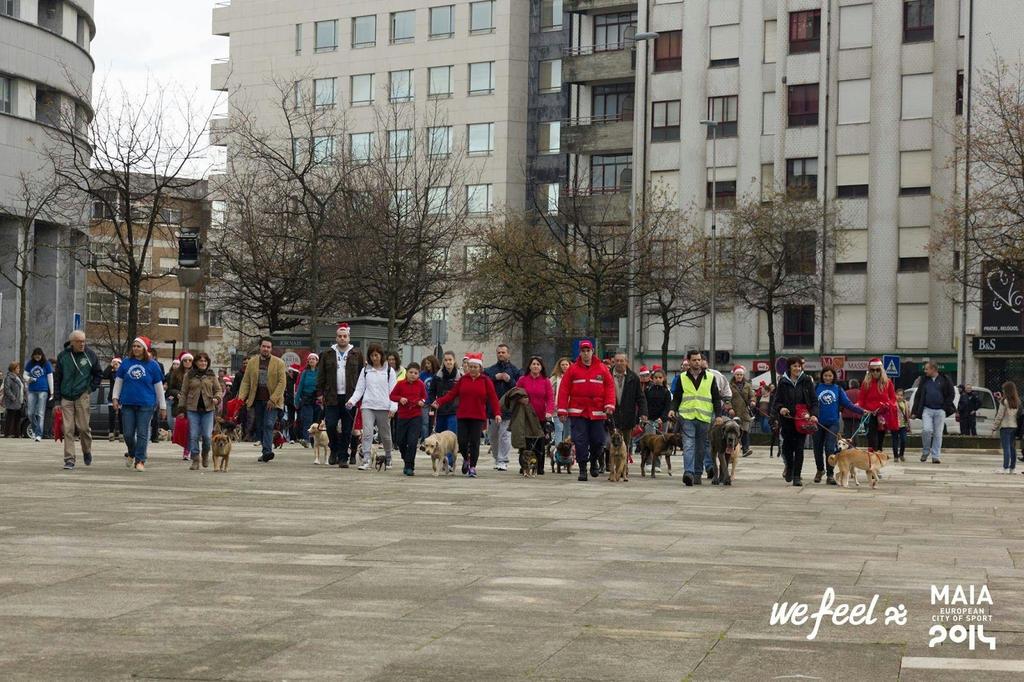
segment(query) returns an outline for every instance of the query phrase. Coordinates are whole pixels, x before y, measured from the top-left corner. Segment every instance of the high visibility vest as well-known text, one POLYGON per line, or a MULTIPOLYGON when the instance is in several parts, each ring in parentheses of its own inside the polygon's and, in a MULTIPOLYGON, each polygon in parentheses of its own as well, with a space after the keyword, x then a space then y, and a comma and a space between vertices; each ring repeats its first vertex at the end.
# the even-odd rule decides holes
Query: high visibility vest
POLYGON ((681 418, 687 420, 697 420, 707 423, 713 422, 714 412, 712 397, 712 386, 715 379, 712 373, 706 371, 704 381, 698 386, 694 385, 692 377, 688 371, 681 379, 680 384, 682 394, 679 411, 681 418))

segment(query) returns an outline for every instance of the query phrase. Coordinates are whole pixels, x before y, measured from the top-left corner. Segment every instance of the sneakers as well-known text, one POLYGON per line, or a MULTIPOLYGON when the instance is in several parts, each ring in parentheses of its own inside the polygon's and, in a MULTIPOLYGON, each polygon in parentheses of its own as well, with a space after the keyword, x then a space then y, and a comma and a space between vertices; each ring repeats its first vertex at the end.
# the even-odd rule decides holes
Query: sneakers
POLYGON ((933 459, 932 462, 934 464, 940 464, 941 462, 941 460, 936 458, 937 459, 933 459))
POLYGON ((42 440, 41 436, 38 435, 34 437, 35 442, 41 442, 42 440))
POLYGON ((683 476, 683 482, 685 486, 689 487, 693 485, 693 475, 689 472, 685 472, 683 476))
POLYGON ((384 470, 388 472, 391 468, 391 463, 389 462, 385 462, 384 470))
POLYGON ((928 454, 927 453, 923 453, 920 458, 920 462, 926 462, 928 458, 928 454))
POLYGON ((693 478, 693 485, 697 486, 701 486, 702 484, 702 478, 700 474, 698 472, 693 478))
POLYGON ((64 466, 63 467, 64 470, 74 470, 76 465, 72 462, 65 462, 64 466))
POLYGON ((802 487, 803 485, 801 479, 795 477, 792 481, 792 485, 795 487, 802 487))
POLYGON ((820 483, 821 480, 824 474, 823 470, 818 470, 815 475, 814 479, 814 483, 820 483))
POLYGON ((302 439, 299 441, 302 446, 302 447, 307 448, 309 447, 309 443, 307 439, 302 439))
POLYGON ((144 463, 140 461, 136 461, 134 465, 134 470, 137 471, 144 471, 145 467, 144 463))
POLYGON ((462 464, 461 471, 463 475, 468 475, 469 469, 470 469, 469 464, 469 460, 465 458, 463 458, 463 462, 462 464))
POLYGON ((403 475, 408 476, 414 476, 414 471, 409 467, 407 466, 403 468, 403 475))
POLYGON ((753 453, 752 449, 747 449, 743 451, 741 456, 745 458, 751 456, 753 453))
POLYGON ((125 464, 126 468, 132 468, 134 461, 132 457, 126 453, 124 456, 125 464))
POLYGON ((660 466, 656 466, 654 469, 655 473, 662 473, 662 470, 660 466))
POLYGON ((508 467, 507 463, 498 463, 495 467, 496 470, 501 471, 507 471, 508 467))
POLYGON ((474 467, 470 467, 468 471, 468 477, 471 478, 476 478, 477 476, 476 468, 474 467))
POLYGON ((827 486, 828 485, 836 486, 838 484, 837 483, 834 477, 830 476, 826 479, 827 486))
POLYGON ((370 468, 370 463, 368 460, 364 460, 358 467, 358 470, 363 471, 369 470, 370 468))
POLYGON ((91 452, 85 452, 87 453, 83 453, 83 457, 84 463, 86 466, 90 466, 92 462, 92 456, 91 452))

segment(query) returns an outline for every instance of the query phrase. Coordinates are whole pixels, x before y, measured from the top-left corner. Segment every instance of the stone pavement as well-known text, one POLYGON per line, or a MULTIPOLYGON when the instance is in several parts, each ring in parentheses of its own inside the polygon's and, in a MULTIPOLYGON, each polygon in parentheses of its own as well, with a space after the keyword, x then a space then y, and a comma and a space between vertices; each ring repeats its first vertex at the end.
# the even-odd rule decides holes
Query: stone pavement
POLYGON ((93 466, 64 473, 57 445, 0 440, 0 679, 152 679, 535 680, 1020 679, 1024 669, 1024 539, 1022 500, 1024 476, 995 476, 996 454, 947 454, 942 464, 891 465, 879 489, 844 490, 810 483, 814 459, 806 465, 804 489, 783 485, 778 461, 762 450, 741 462, 735 486, 684 488, 678 476, 642 480, 635 466, 630 483, 581 482, 563 474, 528 480, 482 466, 479 480, 433 478, 422 458, 417 476, 315 467, 311 451, 287 445, 271 465, 255 464, 256 448, 237 444, 230 473, 190 472, 169 444, 156 445, 145 474, 124 469, 118 446, 100 443, 93 466), (931 584, 987 584, 994 602, 985 634, 997 636, 997 651, 969 651, 965 643, 928 648, 931 584), (808 602, 813 613, 830 585, 840 602, 865 603, 879 594, 876 625, 824 625, 815 641, 806 638, 812 626, 768 624, 774 602, 808 602), (883 609, 901 603, 910 614, 905 627, 883 624, 883 609))

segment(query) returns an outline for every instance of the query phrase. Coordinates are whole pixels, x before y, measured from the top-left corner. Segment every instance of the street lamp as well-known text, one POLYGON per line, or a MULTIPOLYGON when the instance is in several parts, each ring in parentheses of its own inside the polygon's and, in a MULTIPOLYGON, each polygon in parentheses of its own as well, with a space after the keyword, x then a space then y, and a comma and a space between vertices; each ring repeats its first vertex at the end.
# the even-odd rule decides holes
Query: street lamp
POLYGON ((707 126, 712 136, 712 184, 711 199, 712 205, 711 242, 712 250, 710 271, 712 288, 711 293, 710 318, 709 365, 714 367, 716 354, 716 309, 717 287, 717 243, 716 238, 717 216, 717 127, 718 123, 714 118, 700 121, 701 125, 707 126))
MULTIPOLYGON (((642 115, 638 118, 634 116, 634 130, 639 124, 640 134, 640 148, 644 162, 640 170, 640 204, 641 210, 646 211, 646 196, 647 186, 646 179, 647 113, 648 87, 646 52, 645 50, 642 99, 636 95, 636 81, 634 88, 634 102, 640 98, 642 102, 642 115)), ((630 272, 629 290, 627 296, 627 314, 626 351, 628 360, 631 365, 634 360, 636 328, 636 312, 634 306, 634 290, 633 273, 630 272)), ((660 36, 657 32, 640 32, 633 36, 634 44, 655 40, 660 36)), ((636 192, 631 195, 632 213, 631 217, 634 233, 636 228, 636 192)), ((632 259, 630 259, 630 269, 632 270, 632 259)))

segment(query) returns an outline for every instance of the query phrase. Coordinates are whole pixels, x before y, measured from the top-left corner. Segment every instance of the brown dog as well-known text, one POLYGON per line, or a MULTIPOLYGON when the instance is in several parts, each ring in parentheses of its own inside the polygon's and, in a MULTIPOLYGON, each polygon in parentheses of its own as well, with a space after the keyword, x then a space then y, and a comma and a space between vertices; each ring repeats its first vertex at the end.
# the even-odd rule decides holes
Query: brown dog
POLYGON ((628 454, 625 440, 620 430, 616 428, 612 428, 608 446, 609 454, 609 475, 608 480, 612 482, 628 482, 628 454))
POLYGON ((568 438, 557 444, 551 456, 551 470, 557 473, 561 473, 564 466, 567 473, 571 474, 574 460, 574 447, 570 438, 568 438))
POLYGON ((866 471, 871 483, 872 488, 876 488, 880 470, 887 464, 889 456, 886 452, 855 448, 851 448, 832 455, 828 457, 828 464, 835 468, 837 482, 839 486, 848 488, 851 473, 859 488, 859 482, 856 481, 855 469, 861 469, 866 471))
POLYGON ((670 456, 674 447, 682 448, 682 435, 678 433, 671 433, 667 434, 646 434, 640 439, 639 446, 641 457, 641 470, 642 476, 646 476, 646 466, 650 462, 651 478, 655 477, 654 463, 657 457, 663 456, 669 476, 672 476, 670 456))
POLYGON ((726 419, 713 425, 709 434, 710 447, 713 461, 715 465, 715 474, 711 482, 714 485, 730 486, 735 476, 736 464, 740 453, 742 432, 738 421, 731 419, 726 419))
POLYGON ((458 452, 458 444, 456 434, 450 430, 429 435, 423 442, 419 449, 431 457, 433 476, 438 477, 439 471, 448 475, 454 475, 454 465, 458 452))
POLYGON ((218 471, 227 472, 232 446, 232 442, 226 434, 222 433, 217 433, 212 438, 211 448, 214 462, 214 472, 218 471))

